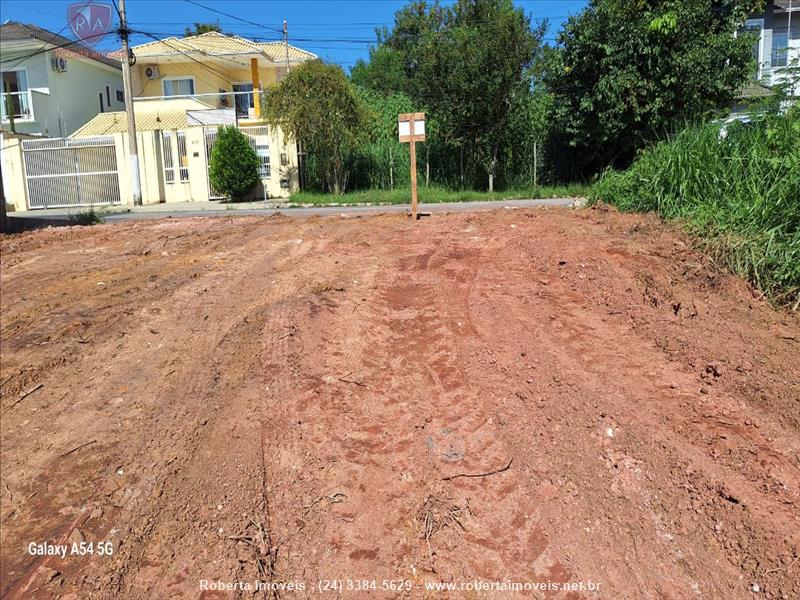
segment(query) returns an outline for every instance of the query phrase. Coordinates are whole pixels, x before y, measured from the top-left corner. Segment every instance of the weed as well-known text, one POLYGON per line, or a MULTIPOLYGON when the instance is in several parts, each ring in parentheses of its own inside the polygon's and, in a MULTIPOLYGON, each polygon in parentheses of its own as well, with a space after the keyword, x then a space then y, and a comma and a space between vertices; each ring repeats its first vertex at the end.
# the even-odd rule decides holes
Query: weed
POLYGON ((87 211, 75 213, 69 215, 69 220, 71 224, 76 225, 89 226, 104 223, 104 216, 93 208, 92 208, 87 211))
POLYGON ((589 201, 602 200, 613 204, 623 211, 655 211, 665 219, 681 219, 690 231, 701 239, 705 250, 735 273, 748 279, 774 301, 796 310, 800 303, 800 109, 796 107, 784 115, 768 115, 747 124, 735 123, 724 128, 714 123, 687 128, 671 141, 661 143, 643 152, 629 169, 623 172, 608 171, 592 189, 589 201))

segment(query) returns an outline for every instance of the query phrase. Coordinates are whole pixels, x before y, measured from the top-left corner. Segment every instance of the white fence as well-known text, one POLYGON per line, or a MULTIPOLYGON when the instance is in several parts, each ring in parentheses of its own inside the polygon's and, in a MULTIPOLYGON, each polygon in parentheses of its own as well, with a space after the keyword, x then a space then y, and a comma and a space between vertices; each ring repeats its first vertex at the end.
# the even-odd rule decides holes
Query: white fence
POLYGON ((121 204, 121 195, 114 136, 101 136, 82 138, 52 138, 22 141, 22 150, 29 205, 31 209, 121 204))

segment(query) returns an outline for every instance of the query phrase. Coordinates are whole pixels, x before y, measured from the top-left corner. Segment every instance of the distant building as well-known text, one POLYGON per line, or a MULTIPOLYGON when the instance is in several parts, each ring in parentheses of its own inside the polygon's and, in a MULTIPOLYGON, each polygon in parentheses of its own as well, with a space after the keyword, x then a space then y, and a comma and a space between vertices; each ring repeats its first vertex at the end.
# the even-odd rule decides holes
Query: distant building
MULTIPOLYGON (((757 72, 753 75, 759 83, 767 88, 787 81, 788 70, 793 64, 800 67, 800 0, 767 0, 764 13, 751 15, 746 21, 744 29, 758 33, 759 37, 754 47, 754 53, 757 63, 757 72)), ((745 90, 744 97, 759 96, 759 87, 762 92, 769 92, 759 86, 752 86, 745 90)), ((789 92, 796 96, 800 96, 800 85, 796 85, 794 90, 789 92)))
MULTIPOLYGON (((261 91, 281 81, 291 67, 317 58, 315 54, 280 42, 258 42, 216 31, 193 36, 164 38, 132 47, 136 62, 130 69, 137 126, 140 135, 151 133, 140 149, 141 159, 150 181, 157 180, 150 173, 160 174, 160 186, 143 186, 143 203, 217 199, 221 196, 209 185, 208 168, 219 125, 237 125, 248 137, 261 162, 261 185, 257 193, 271 197, 286 197, 299 186, 299 164, 296 143, 277 128, 266 127, 261 118, 261 91)), ((124 113, 98 115, 72 135, 78 137, 127 134, 127 123, 124 113)), ((122 60, 122 52, 113 55, 122 60)))
MULTIPOLYGON (((183 38, 172 37, 132 47, 136 63, 130 67, 136 122, 139 170, 143 203, 206 201, 223 197, 212 186, 208 173, 219 125, 238 125, 258 157, 260 182, 252 194, 256 199, 286 197, 299 186, 299 164, 296 142, 279 128, 267 126, 261 118, 261 91, 279 82, 292 67, 316 58, 315 54, 278 42, 259 42, 214 32, 183 38)), ((17 211, 68 207, 130 205, 132 175, 128 139, 128 124, 121 93, 117 105, 99 104, 91 81, 83 81, 88 97, 79 90, 66 91, 46 79, 79 71, 70 61, 66 73, 43 70, 43 79, 29 70, 9 76, 11 105, 14 112, 16 135, 0 134, 7 204, 17 211), (74 118, 63 139, 31 139, 22 134, 40 123, 45 112, 39 96, 71 105, 79 101, 93 109, 85 118, 74 118)), ((120 74, 121 51, 96 59, 103 73, 120 74)), ((23 58, 36 50, 27 46, 16 54, 23 58)), ((50 136, 66 133, 51 129, 50 136)), ((115 97, 114 88, 109 85, 112 102, 115 97)), ((7 65, 4 48, 3 67, 7 65)))
POLYGON ((132 47, 137 62, 132 68, 132 84, 135 98, 167 99, 178 97, 193 97, 213 107, 234 109, 240 124, 245 125, 242 121, 258 120, 260 109, 257 99, 261 89, 279 82, 291 67, 317 58, 315 54, 278 42, 255 42, 241 37, 214 32, 181 38, 171 37, 132 47))
POLYGON ((96 115, 103 112, 124 110, 124 100, 121 67, 119 62, 66 38, 36 26, 11 21, 0 25, 0 72, 2 76, 2 88, 0 92, 0 129, 10 132, 12 122, 16 133, 60 137, 67 136, 77 130, 96 115))

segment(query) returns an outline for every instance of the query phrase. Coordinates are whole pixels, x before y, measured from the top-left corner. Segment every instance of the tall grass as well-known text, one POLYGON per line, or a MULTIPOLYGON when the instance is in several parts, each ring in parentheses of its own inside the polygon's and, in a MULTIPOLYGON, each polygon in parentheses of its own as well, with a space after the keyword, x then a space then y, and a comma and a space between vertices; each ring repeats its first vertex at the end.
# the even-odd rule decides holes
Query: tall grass
POLYGON ((786 114, 763 116, 748 124, 736 122, 724 128, 715 123, 687 128, 671 141, 661 143, 643 152, 626 172, 609 171, 593 186, 589 201, 604 200, 624 211, 657 211, 664 219, 682 219, 690 231, 701 238, 707 251, 723 262, 735 273, 748 279, 777 303, 788 305, 795 311, 800 305, 800 126, 800 107, 796 106, 786 114))

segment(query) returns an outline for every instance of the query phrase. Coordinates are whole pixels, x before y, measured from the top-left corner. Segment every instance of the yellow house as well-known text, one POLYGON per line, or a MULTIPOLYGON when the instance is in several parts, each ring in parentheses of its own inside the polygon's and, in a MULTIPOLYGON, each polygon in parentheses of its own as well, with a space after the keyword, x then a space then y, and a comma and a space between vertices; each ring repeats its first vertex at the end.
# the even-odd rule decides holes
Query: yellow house
MULTIPOLYGON (((280 81, 291 67, 317 57, 312 53, 277 42, 259 43, 233 36, 212 32, 185 38, 169 38, 133 47, 135 62, 131 69, 131 80, 134 99, 143 200, 145 204, 180 201, 198 201, 220 198, 208 181, 208 166, 218 127, 222 125, 236 125, 244 132, 260 159, 262 184, 253 196, 285 197, 298 187, 298 156, 295 142, 286 138, 281 130, 268 127, 261 121, 259 95, 261 90, 280 81)), ((113 137, 122 204, 131 203, 127 124, 125 112, 108 112, 96 116, 73 134, 72 138, 104 137, 107 141, 113 137)))
POLYGON ((291 66, 317 58, 315 54, 278 42, 255 42, 239 37, 211 32, 183 38, 172 37, 140 45, 132 48, 137 63, 132 67, 132 89, 135 97, 168 99, 177 96, 192 96, 216 108, 232 108, 242 125, 259 116, 259 104, 256 100, 260 89, 279 82, 291 66))

